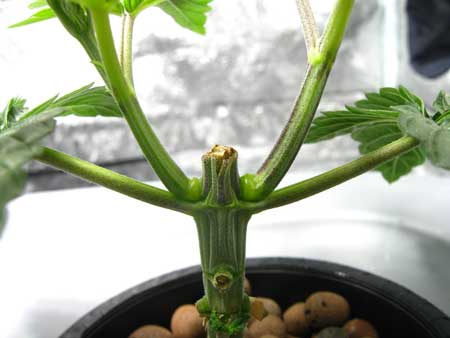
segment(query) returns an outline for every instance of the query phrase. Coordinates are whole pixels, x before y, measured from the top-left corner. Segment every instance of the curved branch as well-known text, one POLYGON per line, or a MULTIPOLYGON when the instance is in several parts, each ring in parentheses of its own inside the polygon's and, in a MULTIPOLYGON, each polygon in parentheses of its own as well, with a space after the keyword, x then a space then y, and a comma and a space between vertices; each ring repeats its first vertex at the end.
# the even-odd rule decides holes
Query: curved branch
POLYGON ((49 148, 43 148, 42 152, 33 158, 41 162, 83 179, 89 182, 94 183, 128 196, 144 202, 190 215, 192 210, 194 209, 193 204, 177 200, 174 195, 166 191, 146 184, 123 175, 72 156, 49 148))
POLYGON ((193 201, 198 200, 200 196, 193 194, 191 187, 191 182, 169 154, 159 140, 149 123, 138 101, 133 88, 130 85, 128 80, 124 76, 116 51, 108 12, 92 8, 91 12, 98 44, 104 68, 109 80, 112 92, 120 107, 127 122, 146 158, 167 189, 178 197, 193 201))
POLYGON ((274 192, 261 202, 251 203, 247 206, 254 213, 258 213, 270 209, 290 204, 312 196, 336 186, 369 171, 394 158, 417 147, 421 143, 413 137, 404 137, 379 149, 367 154, 356 160, 327 172, 317 176, 287 187, 281 189, 274 192))
POLYGON ((248 201, 260 201, 274 191, 293 163, 307 135, 321 98, 344 35, 353 6, 355 0, 337 0, 319 47, 320 56, 317 64, 310 65, 299 96, 295 104, 290 118, 287 124, 272 151, 256 175, 242 182, 242 197, 248 201))

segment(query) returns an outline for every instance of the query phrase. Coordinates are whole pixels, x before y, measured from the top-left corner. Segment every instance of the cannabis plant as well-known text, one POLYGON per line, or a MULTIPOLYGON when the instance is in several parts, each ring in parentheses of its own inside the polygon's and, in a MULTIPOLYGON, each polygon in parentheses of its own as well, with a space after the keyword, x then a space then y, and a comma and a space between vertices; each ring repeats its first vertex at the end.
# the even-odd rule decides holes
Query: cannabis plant
POLYGON ((326 190, 373 169, 379 170, 387 181, 394 182, 428 159, 437 166, 450 170, 450 102, 448 94, 440 93, 431 108, 405 88, 383 88, 379 92, 366 94, 366 98, 340 110, 327 112, 314 119, 316 111, 339 49, 355 0, 336 0, 323 34, 319 34, 309 2, 305 0, 297 0, 308 53, 308 69, 290 118, 273 149, 258 171, 241 176, 238 171, 238 152, 230 147, 217 145, 201 158, 203 174, 200 178, 188 178, 164 148, 149 123, 136 96, 133 83, 132 52, 133 24, 141 12, 150 7, 157 7, 169 15, 181 26, 201 34, 205 33, 206 14, 210 9, 208 0, 36 0, 29 7, 37 11, 28 19, 15 25, 22 26, 56 17, 70 35, 78 41, 105 82, 105 87, 86 86, 61 97, 55 96, 32 109, 25 109, 25 100, 18 98, 12 98, 0 116, 0 215, 5 223, 5 204, 20 194, 26 179, 23 166, 33 159, 86 180, 139 200, 193 217, 197 226, 200 247, 205 297, 197 303, 198 310, 206 320, 209 337, 240 336, 250 316, 250 300, 243 290, 245 263, 246 229, 252 216, 270 209, 296 202, 326 190), (55 118, 67 115, 90 116, 111 116, 124 118, 140 147, 143 154, 166 188, 160 189, 42 145, 41 141, 55 128, 55 118), (318 142, 349 133, 360 145, 361 157, 340 167, 284 188, 277 188, 305 142, 318 142), (116 49, 110 23, 110 15, 122 16, 123 20, 120 50, 116 49))

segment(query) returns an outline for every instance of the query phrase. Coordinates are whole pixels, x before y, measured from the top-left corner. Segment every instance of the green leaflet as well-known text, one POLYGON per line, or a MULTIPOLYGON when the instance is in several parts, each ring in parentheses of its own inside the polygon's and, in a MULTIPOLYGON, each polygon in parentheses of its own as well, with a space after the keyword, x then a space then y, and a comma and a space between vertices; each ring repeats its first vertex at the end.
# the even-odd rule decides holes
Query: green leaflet
POLYGON ((213 0, 123 0, 123 5, 126 11, 131 15, 135 17, 142 11, 147 8, 152 6, 156 6, 160 8, 169 15, 181 26, 197 33, 202 34, 206 34, 205 25, 207 18, 206 14, 212 9, 208 4, 213 0))
POLYGON ((47 1, 45 0, 35 0, 35 1, 29 4, 28 7, 30 9, 35 9, 47 6, 47 1))
POLYGON ((122 0, 125 11, 131 15, 131 16, 136 17, 140 12, 149 7, 157 5, 160 3, 166 1, 164 0, 122 0))
POLYGON ((424 143, 425 148, 427 153, 427 156, 434 165, 441 168, 445 169, 450 170, 450 130, 441 127, 433 132, 429 137, 424 143))
POLYGON ((205 14, 211 10, 211 7, 207 5, 213 0, 167 0, 158 5, 161 9, 169 15, 181 26, 188 29, 200 34, 205 34, 206 32, 205 25, 207 18, 205 14))
POLYGON ((22 98, 18 97, 17 97, 10 99, 7 105, 3 111, 4 112, 0 112, 0 130, 6 129, 9 125, 17 121, 18 117, 24 112, 26 100, 22 98))
POLYGON ((450 129, 450 110, 445 113, 439 116, 436 120, 438 124, 448 129, 450 129))
MULTIPOLYGON (((378 124, 363 129, 355 130, 352 134, 352 138, 360 143, 359 149, 361 154, 366 154, 372 151, 376 150, 397 140, 404 136, 401 130, 395 124, 378 124)), ((415 167, 422 165, 427 160, 421 146, 405 154, 399 156, 388 162, 387 162, 376 168, 376 170, 381 172, 383 176, 389 183, 393 183, 405 175, 409 174, 413 169, 415 167)))
MULTIPOLYGON (((21 27, 24 26, 48 20, 56 17, 56 16, 52 9, 47 7, 36 12, 28 18, 24 20, 9 26, 11 28, 21 27)), ((31 6, 34 4, 30 5, 30 9, 34 9, 38 7, 31 6)), ((42 7, 44 6, 39 6, 42 7)))
MULTIPOLYGON (((404 136, 398 125, 399 113, 398 107, 412 107, 418 116, 429 116, 424 102, 405 88, 401 86, 399 89, 393 88, 383 88, 377 93, 366 93, 366 99, 356 102, 354 106, 347 106, 346 110, 326 112, 314 120, 306 142, 313 143, 333 138, 341 135, 350 134, 354 140, 360 143, 359 149, 361 154, 365 154, 388 144, 404 136)), ((377 168, 386 180, 391 183, 410 172, 415 167, 423 164, 426 158, 423 148, 419 147, 390 161, 385 163, 377 168)))
POLYGON ((346 110, 325 112, 314 120, 313 124, 307 138, 306 143, 312 143, 327 140, 341 135, 350 134, 355 130, 373 125, 391 123, 396 125, 399 114, 399 112, 392 107, 406 105, 411 105, 417 107, 423 114, 427 114, 423 101, 403 87, 399 89, 393 88, 383 88, 377 93, 370 93, 366 94, 366 99, 356 102, 354 106, 346 106, 346 110))
POLYGON ((38 9, 38 11, 26 19, 10 26, 10 28, 14 28, 36 23, 59 17, 62 22, 71 33, 75 30, 82 34, 86 33, 88 27, 86 11, 82 7, 93 2, 96 7, 105 2, 105 7, 109 9, 113 14, 122 15, 123 11, 122 4, 117 0, 38 0, 33 2, 28 5, 28 9, 38 9), (66 24, 70 22, 72 26, 77 26, 77 28, 73 27, 68 28, 66 24))
POLYGON ((121 116, 121 112, 115 101, 105 87, 94 87, 90 84, 59 98, 56 96, 29 111, 25 111, 25 100, 16 98, 10 100, 0 117, 0 163, 0 231, 4 222, 6 212, 4 208, 7 202, 21 194, 27 177, 22 170, 23 165, 39 153, 41 149, 39 142, 54 129, 54 117, 72 114, 82 116, 121 116))
MULTIPOLYGON (((39 9, 32 16, 22 21, 12 25, 9 27, 19 27, 47 20, 53 18, 58 17, 69 32, 81 42, 85 48, 93 43, 90 36, 86 36, 91 30, 88 16, 84 8, 109 8, 113 14, 122 15, 124 10, 134 17, 148 7, 157 6, 169 15, 181 26, 195 32, 201 34, 205 34, 205 24, 207 19, 206 14, 211 8, 208 4, 213 0, 120 0, 76 0, 38 0, 33 2, 29 6, 30 9, 39 9)), ((96 58, 94 60, 100 60, 96 58)))
POLYGON ((397 117, 385 116, 368 114, 360 113, 362 114, 353 113, 349 111, 336 111, 334 112, 324 112, 323 115, 315 119, 306 140, 307 143, 313 143, 331 139, 335 137, 351 133, 356 130, 378 124, 390 124, 395 125, 397 117))
POLYGON ((428 159, 436 166, 449 170, 450 170, 450 130, 444 127, 440 126, 434 121, 419 114, 413 109, 402 107, 398 107, 400 110, 399 124, 400 128, 404 133, 420 140, 428 159))
POLYGON ((433 104, 434 109, 436 110, 436 113, 433 118, 438 124, 447 128, 448 130, 450 127, 450 95, 445 93, 444 91, 441 91, 436 99, 433 104))
POLYGON ((433 108, 435 109, 438 114, 443 114, 450 111, 450 95, 447 94, 443 91, 441 91, 436 99, 433 104, 433 108))
POLYGON ((0 231, 4 224, 6 212, 4 208, 9 201, 19 196, 23 190, 26 180, 26 176, 22 169, 23 165, 40 152, 41 148, 38 143, 53 130, 55 125, 54 118, 62 113, 59 108, 55 110, 51 110, 22 122, 17 123, 12 127, 4 130, 0 132, 0 231))
POLYGON ((93 83, 74 91, 59 98, 56 96, 48 100, 31 110, 21 116, 20 120, 26 119, 33 116, 38 115, 50 109, 61 108, 65 108, 61 112, 61 116, 74 115, 86 117, 102 116, 111 117, 122 117, 120 109, 109 92, 105 87, 93 87, 93 83))
POLYGON ((406 106, 394 107, 400 112, 399 123, 400 128, 404 133, 420 140, 427 157, 435 166, 445 169, 450 170, 450 100, 449 95, 441 91, 434 102, 433 107, 436 111, 432 119, 426 117, 420 114, 412 107, 406 106))

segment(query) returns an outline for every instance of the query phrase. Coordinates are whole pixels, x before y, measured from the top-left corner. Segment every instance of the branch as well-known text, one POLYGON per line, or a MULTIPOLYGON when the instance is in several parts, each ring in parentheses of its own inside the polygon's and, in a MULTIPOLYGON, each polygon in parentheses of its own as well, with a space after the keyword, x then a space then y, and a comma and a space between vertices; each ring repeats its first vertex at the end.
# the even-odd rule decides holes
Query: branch
POLYGON ((91 11, 98 44, 104 67, 110 83, 112 92, 118 103, 130 128, 141 148, 145 156, 167 189, 178 197, 188 200, 198 200, 200 196, 200 189, 192 189, 192 183, 169 155, 161 143, 151 127, 137 99, 133 88, 129 86, 129 81, 124 77, 115 48, 108 12, 94 8, 91 11))
POLYGON ((298 153, 306 137, 323 93, 328 77, 333 65, 343 38, 353 6, 355 0, 337 0, 334 10, 331 14, 324 34, 322 38, 319 51, 320 55, 318 64, 310 65, 307 72, 306 78, 290 118, 277 143, 263 165, 255 176, 244 177, 242 183, 242 198, 248 201, 258 201, 263 199, 273 192, 279 183, 286 174, 298 153))
POLYGON ((317 176, 276 191, 260 202, 251 204, 246 206, 255 213, 293 203, 312 196, 338 185, 369 171, 390 160, 400 155, 413 149, 419 145, 419 141, 411 137, 404 137, 396 141, 377 150, 365 155, 354 161, 332 170, 317 176))
POLYGON ((48 148, 43 148, 42 153, 34 157, 34 159, 58 169, 83 179, 89 182, 94 183, 141 201, 157 206, 187 214, 190 214, 194 206, 190 203, 177 200, 171 193, 146 184, 123 175, 117 173, 64 153, 48 148))

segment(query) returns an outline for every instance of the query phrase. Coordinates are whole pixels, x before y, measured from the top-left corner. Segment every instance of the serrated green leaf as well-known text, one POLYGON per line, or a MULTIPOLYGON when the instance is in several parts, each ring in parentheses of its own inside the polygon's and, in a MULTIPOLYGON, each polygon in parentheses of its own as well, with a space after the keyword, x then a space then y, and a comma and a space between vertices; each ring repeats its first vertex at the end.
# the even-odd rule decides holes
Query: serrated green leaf
POLYGON ((380 89, 379 94, 380 92, 380 96, 384 97, 396 102, 398 106, 399 105, 403 105, 408 103, 409 101, 402 97, 398 89, 394 88, 387 87, 385 88, 380 89))
POLYGON ((354 106, 346 106, 347 111, 336 111, 326 112, 321 116, 317 117, 314 121, 306 141, 308 143, 312 143, 330 139, 334 137, 351 133, 355 130, 369 126, 388 123, 396 124, 400 112, 394 107, 405 105, 409 105, 421 111, 424 106, 423 102, 405 88, 402 87, 398 89, 394 88, 383 88, 377 93, 370 93, 366 94, 366 99, 356 102, 354 106))
POLYGON ((450 129, 450 110, 440 116, 437 120, 437 123, 442 126, 448 129, 450 129))
POLYGON ((424 117, 414 106, 398 106, 394 108, 400 112, 398 123, 400 129, 405 135, 409 135, 421 141, 427 139, 434 130, 439 129, 439 127, 432 119, 424 117))
POLYGON ((122 117, 121 111, 114 99, 105 87, 93 87, 93 83, 83 87, 59 98, 55 96, 23 115, 22 119, 26 119, 30 117, 38 115, 50 109, 63 108, 61 116, 73 115, 85 117, 103 116, 108 117, 122 117))
POLYGON ((389 161, 376 168, 376 170, 381 172, 383 176, 389 183, 393 183, 397 181, 402 177, 408 175, 416 167, 423 165, 426 161, 426 157, 424 153, 422 148, 419 147, 408 152, 389 161))
POLYGON ((131 16, 135 17, 141 12, 145 9, 152 6, 155 6, 165 1, 166 0, 122 0, 125 11, 131 15, 131 16))
POLYGON ((372 115, 363 115, 353 114, 346 112, 326 112, 323 116, 319 117, 314 120, 314 124, 309 133, 306 141, 308 144, 331 139, 338 136, 349 134, 358 129, 381 123, 387 123, 394 124, 397 122, 391 118, 382 119, 372 115))
POLYGON ((398 101, 392 99, 388 97, 383 96, 377 93, 367 93, 366 95, 367 101, 378 106, 385 107, 389 107, 393 106, 398 105, 398 101))
POLYGON ((51 19, 55 18, 56 16, 52 9, 50 8, 45 8, 38 11, 28 18, 15 24, 8 26, 11 28, 15 28, 41 22, 51 19))
POLYGON ((446 114, 444 113, 450 112, 450 95, 449 95, 443 91, 441 91, 436 99, 433 104, 433 108, 435 109, 437 113, 442 114, 446 114))
POLYGON ((431 134, 424 143, 425 150, 430 161, 436 166, 445 169, 450 170, 450 130, 440 127, 431 134))
MULTIPOLYGON (((422 100, 403 87, 397 88, 383 88, 377 93, 368 93, 365 100, 360 100, 353 106, 346 106, 346 111, 338 111, 326 112, 321 116, 315 119, 306 141, 310 143, 326 140, 341 135, 350 134, 354 140, 360 143, 359 149, 362 154, 366 154, 401 138, 405 135, 399 127, 398 122, 401 112, 406 111, 412 112, 416 115, 423 118, 426 113, 425 106, 422 100)), ((423 148, 417 148, 384 164, 377 168, 388 182, 393 182, 407 174, 415 167, 424 163, 425 157, 423 148)))
POLYGON ((26 100, 22 98, 18 97, 13 97, 15 98, 10 99, 5 108, 0 114, 0 131, 7 128, 10 125, 14 123, 25 110, 26 100))
POLYGON ((35 1, 29 4, 28 7, 30 9, 36 9, 48 6, 48 4, 46 0, 35 0, 35 1))
POLYGON ((362 154, 366 154, 373 151, 378 149, 386 145, 395 141, 403 136, 402 131, 394 124, 389 123, 387 124, 379 124, 366 127, 366 128, 354 131, 351 135, 354 140, 361 143, 359 149, 362 154))
POLYGON ((427 157, 434 165, 441 168, 450 170, 450 131, 443 126, 441 126, 431 119, 425 117, 413 110, 407 109, 403 109, 400 114, 399 121, 399 127, 404 133, 420 140, 427 157))
POLYGON ((90 84, 64 96, 55 101, 55 103, 50 107, 55 108, 59 107, 64 108, 69 108, 67 113, 65 115, 73 114, 72 115, 91 117, 95 116, 116 117, 122 117, 121 111, 115 100, 105 87, 94 87, 90 84))
POLYGON ((0 229, 4 222, 5 212, 4 208, 7 203, 21 194, 25 184, 26 176, 22 169, 23 165, 29 161, 41 151, 39 142, 53 130, 55 125, 54 117, 62 114, 60 110, 56 109, 28 119, 0 132, 0 217, 3 221, 0 220, 0 229))
POLYGON ((200 34, 206 34, 205 25, 207 18, 206 13, 210 11, 211 7, 207 5, 213 0, 167 0, 157 5, 160 8, 174 19, 177 23, 183 27, 200 34))
POLYGON ((411 92, 406 88, 404 86, 400 86, 399 88, 399 92, 402 97, 406 99, 409 103, 415 103, 419 110, 422 114, 427 115, 425 104, 425 102, 420 98, 411 92))
MULTIPOLYGON (((402 132, 396 125, 390 124, 385 125, 379 124, 355 131, 352 134, 352 138, 360 143, 359 149, 362 154, 366 154, 372 151, 376 150, 397 140, 403 136, 402 132)), ((426 158, 425 154, 422 148, 418 147, 400 156, 395 157, 392 161, 387 162, 376 168, 376 170, 381 172, 383 176, 389 183, 393 183, 402 177, 408 174, 416 167, 421 165, 425 162, 426 158)))

